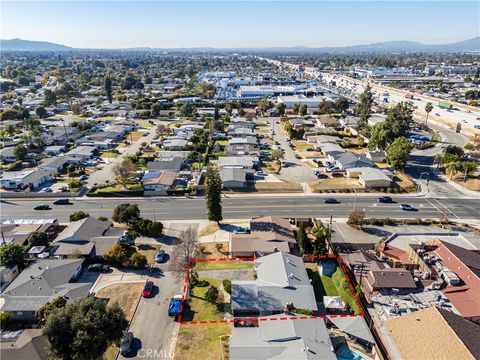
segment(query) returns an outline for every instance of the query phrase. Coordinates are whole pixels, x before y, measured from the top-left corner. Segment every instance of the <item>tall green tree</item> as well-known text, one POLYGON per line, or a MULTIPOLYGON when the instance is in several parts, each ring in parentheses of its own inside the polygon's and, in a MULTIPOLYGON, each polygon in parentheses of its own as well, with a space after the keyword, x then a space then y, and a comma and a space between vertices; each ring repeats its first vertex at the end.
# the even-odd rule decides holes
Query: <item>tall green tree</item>
POLYGON ((0 246, 0 266, 4 266, 11 265, 15 264, 19 266, 25 266, 24 250, 25 251, 24 247, 19 244, 12 242, 5 244, 0 246))
POLYGON ((39 106, 35 109, 35 113, 39 116, 37 117, 43 118, 47 117, 47 111, 44 106, 39 106))
POLYGON ((305 104, 301 104, 303 105, 300 105, 298 114, 301 116, 304 116, 308 114, 308 106, 305 104))
POLYGON ((23 144, 19 144, 15 146, 13 150, 13 154, 14 154, 17 160, 19 160, 23 161, 28 152, 28 150, 23 144))
POLYGON ((276 110, 277 110, 279 115, 282 116, 284 116, 285 115, 286 107, 285 103, 278 103, 276 106, 276 110))
POLYGON ((221 196, 222 186, 222 182, 218 168, 213 166, 208 166, 205 182, 205 197, 208 214, 208 219, 211 221, 216 221, 218 224, 223 219, 222 214, 221 196))
POLYGON ((360 117, 359 128, 366 128, 368 125, 367 121, 371 114, 371 110, 373 103, 373 95, 371 91, 371 87, 368 83, 360 97, 359 103, 355 106, 354 111, 356 115, 360 117))
POLYGON ((135 224, 140 218, 140 210, 137 204, 122 204, 124 205, 119 205, 115 208, 112 216, 112 220, 116 222, 131 225, 135 224))
POLYGON ((411 145, 406 137, 399 137, 391 144, 387 147, 386 154, 387 163, 389 164, 397 170, 402 170, 406 167, 409 154, 411 150, 411 145))
POLYGON ((431 102, 427 102, 425 106, 426 118, 425 123, 428 124, 428 120, 429 114, 433 109, 433 106, 431 102))
POLYGON ((85 297, 68 304, 64 307, 53 309, 47 317, 42 333, 47 339, 50 344, 50 348, 55 356, 62 359, 81 360, 100 359, 110 345, 119 341, 128 325, 126 318, 124 313, 117 303, 107 307, 107 302, 103 299, 92 297, 85 297))
POLYGON ((297 243, 301 250, 302 250, 303 254, 311 254, 313 249, 312 250, 312 245, 308 237, 306 231, 304 223, 300 223, 298 227, 297 236, 297 243))
POLYGON ((111 104, 113 100, 112 91, 112 79, 110 75, 108 73, 105 78, 104 83, 105 91, 107 99, 109 102, 111 104))
POLYGON ((57 98, 56 93, 49 89, 45 89, 44 94, 44 102, 45 106, 55 105, 56 103, 57 98))

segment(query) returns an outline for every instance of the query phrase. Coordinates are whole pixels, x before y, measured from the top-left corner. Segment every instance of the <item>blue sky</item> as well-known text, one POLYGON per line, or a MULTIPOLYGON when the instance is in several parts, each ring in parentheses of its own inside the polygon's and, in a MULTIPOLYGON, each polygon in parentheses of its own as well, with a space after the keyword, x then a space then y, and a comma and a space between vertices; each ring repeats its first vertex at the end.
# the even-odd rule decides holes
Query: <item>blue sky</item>
POLYGON ((205 46, 218 47, 337 46, 396 40, 408 40, 429 43, 445 43, 463 40, 480 35, 480 2, 438 1, 425 1, 399 2, 390 0, 377 2, 361 1, 240 1, 145 1, 31 1, 7 1, 1 0, 1 39, 15 38, 49 41, 76 47, 114 48, 125 47, 188 47, 205 46))

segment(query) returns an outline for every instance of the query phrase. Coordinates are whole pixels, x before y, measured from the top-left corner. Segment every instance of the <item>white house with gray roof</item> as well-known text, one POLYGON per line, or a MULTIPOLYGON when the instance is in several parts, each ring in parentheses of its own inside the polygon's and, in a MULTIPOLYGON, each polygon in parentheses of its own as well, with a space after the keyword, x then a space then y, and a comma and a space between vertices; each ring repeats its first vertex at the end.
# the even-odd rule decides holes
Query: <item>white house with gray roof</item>
POLYGON ((300 309, 308 309, 314 311, 318 310, 313 288, 308 277, 302 258, 283 252, 277 252, 270 255, 265 256, 254 261, 255 271, 258 279, 249 281, 232 281, 232 286, 231 303, 233 314, 237 317, 258 315, 262 316, 283 313, 287 303, 292 303, 295 308, 300 309))
POLYGON ((72 300, 79 297, 87 296, 92 283, 76 283, 71 281, 77 278, 82 270, 83 259, 76 259, 54 260, 40 259, 33 262, 22 271, 10 284, 1 295, 0 302, 0 311, 6 311, 10 312, 10 318, 20 320, 34 320, 35 312, 48 302, 58 297, 63 297, 68 300, 72 300))

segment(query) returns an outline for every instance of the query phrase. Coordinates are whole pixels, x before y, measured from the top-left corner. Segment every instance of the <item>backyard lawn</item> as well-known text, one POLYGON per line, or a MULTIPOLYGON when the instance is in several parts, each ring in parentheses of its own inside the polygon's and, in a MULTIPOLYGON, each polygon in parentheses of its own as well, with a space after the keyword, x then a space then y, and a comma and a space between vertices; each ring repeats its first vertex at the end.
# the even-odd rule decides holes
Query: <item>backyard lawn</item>
POLYGON ((205 293, 211 285, 218 287, 221 283, 221 280, 217 279, 209 278, 198 278, 199 281, 205 280, 209 282, 209 285, 204 287, 194 287, 191 294, 190 298, 187 303, 182 314, 182 321, 191 321, 214 320, 222 320, 224 316, 223 315, 223 311, 219 311, 219 307, 217 304, 213 304, 205 300, 205 293))
POLYGON ((314 287, 315 297, 318 302, 323 302, 323 296, 337 296, 338 293, 331 277, 324 276, 320 276, 318 271, 318 267, 316 263, 307 263, 306 265, 308 277, 312 280, 312 286, 314 287))
POLYGON ((196 272, 197 271, 212 270, 237 269, 246 269, 253 268, 253 263, 248 261, 232 261, 226 260, 228 261, 223 261, 201 262, 197 262, 194 268, 196 272))
POLYGON ((118 153, 117 152, 107 151, 108 152, 104 152, 99 156, 102 158, 114 158, 118 156, 118 153))
POLYGON ((295 147, 296 149, 300 150, 304 150, 310 148, 314 148, 314 145, 311 144, 304 141, 292 141, 292 143, 295 147))
POLYGON ((137 121, 136 123, 140 126, 147 128, 150 128, 154 126, 153 124, 152 124, 148 121, 137 121))

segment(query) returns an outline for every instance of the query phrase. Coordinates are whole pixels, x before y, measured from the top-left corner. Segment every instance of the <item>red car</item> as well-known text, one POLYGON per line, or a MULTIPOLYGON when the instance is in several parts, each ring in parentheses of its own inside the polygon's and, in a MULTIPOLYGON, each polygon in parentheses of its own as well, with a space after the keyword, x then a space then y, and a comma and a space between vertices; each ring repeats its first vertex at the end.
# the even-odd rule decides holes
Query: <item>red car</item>
POLYGON ((154 285, 152 281, 146 281, 144 288, 142 292, 142 296, 145 298, 150 297, 153 289, 154 285))

